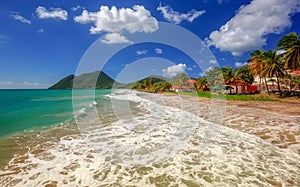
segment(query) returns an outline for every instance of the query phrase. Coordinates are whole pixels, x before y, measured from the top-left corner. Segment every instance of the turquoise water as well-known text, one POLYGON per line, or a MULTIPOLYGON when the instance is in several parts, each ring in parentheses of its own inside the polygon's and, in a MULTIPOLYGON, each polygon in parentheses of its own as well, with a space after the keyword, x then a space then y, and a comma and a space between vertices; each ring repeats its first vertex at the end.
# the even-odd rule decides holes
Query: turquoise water
MULTIPOLYGON (((72 90, 0 90, 0 136, 6 135, 17 132, 37 127, 41 127, 58 124, 73 119, 72 94, 72 90)), ((93 90, 77 90, 77 95, 82 95, 82 98, 76 98, 84 102, 92 98, 85 98, 84 96, 86 92, 93 92, 93 90)), ((96 90, 96 96, 104 95, 110 93, 110 90, 96 90)), ((97 103, 100 99, 99 97, 97 103)))

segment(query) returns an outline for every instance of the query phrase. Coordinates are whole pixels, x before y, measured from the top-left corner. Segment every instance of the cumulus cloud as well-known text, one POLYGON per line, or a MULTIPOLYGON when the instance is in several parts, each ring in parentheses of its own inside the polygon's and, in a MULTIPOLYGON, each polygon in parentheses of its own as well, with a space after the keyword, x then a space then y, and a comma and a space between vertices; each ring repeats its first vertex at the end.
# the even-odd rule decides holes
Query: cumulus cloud
POLYGON ((160 54, 164 53, 163 52, 163 50, 159 48, 156 48, 155 51, 155 53, 160 54))
POLYGON ((67 20, 68 16, 68 12, 67 11, 60 8, 51 8, 48 10, 44 7, 41 6, 37 7, 36 11, 38 18, 43 19, 50 19, 48 18, 56 19, 67 20))
POLYGON ((157 11, 160 11, 163 15, 164 19, 170 22, 175 24, 179 24, 183 21, 185 20, 190 22, 194 22, 192 21, 197 18, 206 12, 205 11, 205 10, 198 11, 194 9, 184 14, 185 13, 180 13, 176 11, 175 11, 169 6, 168 5, 164 6, 163 7, 160 3, 159 7, 157 7, 157 11))
POLYGON ((22 16, 17 14, 14 14, 9 17, 11 17, 15 20, 17 20, 25 24, 31 24, 31 21, 22 16))
POLYGON ((136 52, 137 55, 147 54, 149 52, 146 50, 139 50, 137 51, 136 52))
POLYGON ((158 24, 156 18, 152 17, 150 12, 143 6, 135 5, 131 8, 121 8, 119 9, 114 6, 110 8, 107 6, 101 6, 99 12, 88 12, 87 10, 83 10, 82 14, 78 16, 74 17, 74 21, 78 23, 84 24, 91 23, 95 26, 90 27, 90 33, 93 34, 101 33, 102 32, 119 33, 122 31, 127 31, 131 33, 142 32, 148 33, 156 31, 158 28, 158 24))
POLYGON ((235 62, 235 67, 237 67, 238 68, 243 66, 247 64, 245 63, 239 62, 235 62))
POLYGON ((291 0, 287 1, 277 0, 253 0, 250 4, 246 5, 240 7, 235 16, 218 30, 212 32, 207 40, 207 43, 216 47, 221 51, 228 51, 232 53, 232 55, 237 56, 241 55, 243 52, 261 48, 263 46, 266 44, 266 36, 269 34, 279 34, 292 25, 291 18, 292 15, 300 11, 300 0, 291 0))
POLYGON ((133 42, 129 40, 125 37, 117 33, 108 33, 108 35, 107 33, 101 41, 102 42, 108 44, 124 43, 131 43, 133 42))
POLYGON ((170 66, 166 69, 164 69, 162 70, 164 75, 168 77, 172 77, 177 75, 181 73, 184 73, 186 68, 187 68, 186 64, 183 64, 181 63, 177 65, 170 66))

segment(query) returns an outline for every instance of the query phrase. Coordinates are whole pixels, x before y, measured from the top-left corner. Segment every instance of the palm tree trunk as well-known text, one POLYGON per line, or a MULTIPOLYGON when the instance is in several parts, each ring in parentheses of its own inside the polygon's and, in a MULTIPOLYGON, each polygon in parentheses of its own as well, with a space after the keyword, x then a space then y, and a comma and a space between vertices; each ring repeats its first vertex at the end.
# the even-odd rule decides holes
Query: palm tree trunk
POLYGON ((280 95, 281 96, 282 96, 282 92, 280 88, 279 78, 277 74, 276 73, 277 83, 278 88, 280 95))
POLYGON ((268 88, 267 82, 265 77, 264 79, 266 86, 266 87, 268 94, 269 95, 270 95, 269 86, 268 88))
POLYGON ((260 76, 259 89, 259 93, 263 92, 262 91, 262 78, 260 76))

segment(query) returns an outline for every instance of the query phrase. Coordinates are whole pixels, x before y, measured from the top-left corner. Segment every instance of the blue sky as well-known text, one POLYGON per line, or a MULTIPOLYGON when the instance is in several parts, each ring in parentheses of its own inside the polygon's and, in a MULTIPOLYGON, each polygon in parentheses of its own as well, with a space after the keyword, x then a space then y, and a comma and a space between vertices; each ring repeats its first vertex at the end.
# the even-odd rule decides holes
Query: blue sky
MULTIPOLYGON (((171 76, 183 71, 192 77, 198 77, 211 66, 215 65, 236 67, 242 65, 249 57, 250 52, 256 49, 273 49, 280 38, 287 33, 294 32, 300 33, 300 2, 296 0, 283 1, 279 0, 191 0, 187 1, 181 0, 168 0, 164 1, 148 0, 116 0, 86 1, 56 0, 52 1, 44 0, 32 0, 28 1, 14 0, 7 1, 0 0, 0 88, 46 88, 60 79, 70 74, 78 73, 78 64, 83 63, 84 56, 94 43, 101 45, 97 53, 102 54, 101 47, 112 49, 116 46, 123 45, 127 47, 118 52, 100 68, 114 78, 123 77, 128 74, 128 79, 124 78, 124 82, 152 74, 171 76), (202 58, 203 67, 199 68, 193 59, 183 51, 178 50, 177 46, 155 43, 135 43, 131 36, 137 37, 142 33, 148 36, 160 30, 160 22, 167 22, 183 28, 192 33, 205 42, 213 57, 202 58), (142 67, 149 72, 141 71, 142 67)), ((184 41, 187 36, 171 30, 165 36, 170 34, 175 40, 184 41)), ((97 66, 86 70, 96 70, 97 66)), ((99 58, 94 60, 101 61, 101 54, 99 58)))

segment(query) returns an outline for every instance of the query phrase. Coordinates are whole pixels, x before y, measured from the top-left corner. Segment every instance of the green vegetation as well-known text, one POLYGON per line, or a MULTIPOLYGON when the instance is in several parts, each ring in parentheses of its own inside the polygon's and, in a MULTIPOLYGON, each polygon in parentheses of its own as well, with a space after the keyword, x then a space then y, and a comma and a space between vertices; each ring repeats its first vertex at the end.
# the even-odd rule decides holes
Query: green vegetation
POLYGON ((199 78, 196 83, 195 86, 197 90, 202 91, 208 91, 209 89, 209 85, 208 81, 206 77, 201 77, 203 78, 199 78))
POLYGON ((70 75, 64 78, 49 88, 50 89, 72 89, 73 85, 73 82, 75 77, 72 73, 72 75, 70 75))
POLYGON ((230 85, 237 85, 241 84, 243 85, 248 84, 252 84, 254 80, 254 77, 248 65, 242 67, 234 69, 233 68, 228 66, 226 67, 214 67, 210 70, 206 72, 206 76, 198 79, 196 85, 196 89, 199 91, 208 91, 210 86, 210 88, 211 88, 215 86, 220 86, 225 84, 230 85))
POLYGON ((70 75, 64 78, 49 88, 50 89, 70 89, 77 88, 75 89, 94 88, 112 88, 112 87, 115 82, 113 79, 103 72, 99 71, 97 71, 90 73, 86 73, 78 76, 70 75), (74 85, 72 84, 75 83, 74 85))
MULTIPOLYGON (((294 32, 282 37, 282 38, 277 44, 277 48, 273 50, 256 50, 251 53, 251 59, 248 60, 249 64, 236 69, 229 67, 212 67, 209 71, 205 72, 206 76, 198 79, 195 85, 197 91, 207 91, 217 86, 228 85, 234 86, 243 85, 251 85, 254 81, 254 77, 258 76, 260 80, 259 83, 259 90, 261 91, 262 87, 262 83, 264 80, 264 84, 269 95, 271 95, 271 91, 268 85, 268 82, 272 82, 272 86, 273 90, 276 83, 280 96, 282 96, 284 87, 282 83, 284 83, 286 89, 287 87, 286 82, 290 83, 289 84, 289 90, 299 88, 300 77, 291 76, 288 72, 294 70, 300 70, 300 43, 299 36, 294 32), (276 77, 273 79, 271 78, 276 77)), ((236 97, 239 101, 242 98, 238 96, 232 96, 228 95, 229 99, 236 97)), ((245 98, 245 100, 251 100, 251 98, 245 98)))
POLYGON ((261 80, 264 80, 269 95, 270 95, 270 91, 268 87, 266 78, 272 78, 274 75, 276 78, 277 86, 281 96, 282 94, 282 90, 280 84, 283 78, 290 81, 290 76, 288 76, 287 70, 300 70, 300 43, 299 36, 294 32, 281 37, 283 38, 277 43, 277 49, 265 51, 263 50, 256 50, 251 54, 252 58, 247 61, 253 63, 249 66, 254 76, 259 76, 261 80))
POLYGON ((162 77, 154 76, 150 76, 135 83, 131 88, 134 89, 142 91, 150 92, 155 93, 161 93, 166 91, 170 89, 171 89, 172 85, 165 79, 162 77))
POLYGON ((209 98, 224 99, 229 100, 246 101, 275 101, 278 99, 269 98, 271 97, 265 97, 267 96, 257 94, 253 95, 226 95, 213 93, 206 91, 200 91, 196 92, 181 92, 177 94, 182 95, 195 96, 209 98))
POLYGON ((279 50, 284 50, 284 53, 280 56, 282 56, 283 64, 285 69, 299 70, 300 68, 300 40, 298 35, 296 35, 298 34, 294 32, 289 34, 288 34, 283 37, 282 38, 277 44, 279 50))

